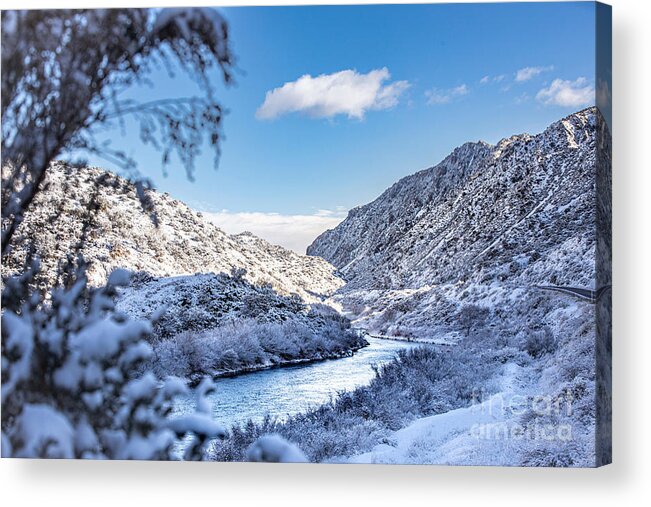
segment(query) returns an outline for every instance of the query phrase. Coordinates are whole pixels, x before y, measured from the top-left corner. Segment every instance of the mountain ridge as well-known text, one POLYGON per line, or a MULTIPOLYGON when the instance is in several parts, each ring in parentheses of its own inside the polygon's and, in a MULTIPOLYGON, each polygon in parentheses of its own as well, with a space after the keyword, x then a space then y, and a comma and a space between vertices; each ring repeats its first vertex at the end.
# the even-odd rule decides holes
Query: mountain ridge
POLYGON ((373 201, 352 210, 342 223, 319 236, 307 249, 308 255, 322 257, 339 269, 347 281, 344 291, 359 289, 405 289, 469 279, 486 282, 492 279, 523 284, 543 282, 589 285, 594 278, 594 192, 593 188, 598 114, 597 108, 586 108, 555 122, 538 134, 521 134, 508 137, 493 145, 483 142, 466 143, 455 149, 438 164, 400 179, 373 201), (564 255, 565 264, 556 270, 553 265, 563 251, 573 249, 580 258, 573 261, 564 255))
POLYGON ((101 285, 114 268, 125 268, 135 272, 142 271, 154 277, 166 277, 207 273, 227 273, 245 270, 244 276, 249 282, 260 285, 269 284, 280 294, 296 293, 309 302, 321 301, 344 284, 333 266, 320 258, 303 256, 249 234, 229 235, 183 203, 164 193, 145 189, 140 196, 136 185, 119 176, 99 168, 89 167, 77 168, 58 162, 49 169, 43 190, 39 193, 18 230, 9 256, 3 268, 4 275, 20 272, 26 256, 33 245, 41 263, 40 283, 45 287, 56 283, 62 260, 71 252, 81 253, 90 263, 87 273, 91 285, 101 285))

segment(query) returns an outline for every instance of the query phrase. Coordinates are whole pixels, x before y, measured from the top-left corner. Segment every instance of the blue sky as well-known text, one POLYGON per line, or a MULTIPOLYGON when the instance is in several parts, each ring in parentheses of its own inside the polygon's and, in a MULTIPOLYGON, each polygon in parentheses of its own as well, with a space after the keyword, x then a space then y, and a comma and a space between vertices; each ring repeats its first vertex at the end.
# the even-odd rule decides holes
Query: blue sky
MULTIPOLYGON (((401 177, 437 163, 455 147, 469 140, 494 142, 513 133, 538 132, 558 118, 594 103, 594 3, 571 3, 528 3, 299 7, 250 7, 221 9, 230 24, 233 48, 241 71, 235 87, 218 86, 218 98, 229 111, 224 124, 225 133, 219 170, 212 169, 212 155, 207 149, 197 162, 195 182, 188 181, 178 159, 172 161, 168 177, 163 177, 158 153, 140 145, 137 135, 122 137, 118 130, 109 134, 114 143, 134 155, 143 174, 151 178, 158 188, 200 210, 215 213, 210 217, 231 233, 243 228, 299 251, 319 232, 334 225, 351 208, 371 201, 401 177)), ((133 97, 188 96, 197 93, 194 83, 180 74, 173 80, 163 73, 155 75, 155 89, 133 90, 133 97)), ((90 160, 110 169, 106 161, 90 160)))

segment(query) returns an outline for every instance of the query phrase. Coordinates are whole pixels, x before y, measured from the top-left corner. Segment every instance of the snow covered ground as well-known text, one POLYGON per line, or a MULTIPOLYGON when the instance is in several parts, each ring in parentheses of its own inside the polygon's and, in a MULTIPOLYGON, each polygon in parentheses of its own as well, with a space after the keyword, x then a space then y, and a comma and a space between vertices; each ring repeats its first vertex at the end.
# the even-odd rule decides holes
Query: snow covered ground
POLYGON ((519 462, 519 441, 509 438, 510 434, 519 424, 511 409, 514 400, 522 401, 530 394, 531 386, 523 377, 523 368, 513 363, 504 366, 504 373, 501 379, 501 391, 475 403, 470 406, 419 419, 388 436, 385 443, 378 444, 370 451, 344 459, 342 462, 355 463, 408 464, 475 465, 502 465, 519 462), (504 438, 505 429, 509 431, 509 436, 504 438))

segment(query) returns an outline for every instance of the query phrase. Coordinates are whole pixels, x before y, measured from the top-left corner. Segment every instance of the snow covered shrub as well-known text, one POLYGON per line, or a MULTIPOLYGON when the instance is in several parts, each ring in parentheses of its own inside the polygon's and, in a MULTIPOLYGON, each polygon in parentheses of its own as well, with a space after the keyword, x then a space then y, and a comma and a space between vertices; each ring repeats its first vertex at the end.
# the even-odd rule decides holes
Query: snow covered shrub
POLYGON ((521 451, 521 464, 526 466, 569 467, 586 467, 593 466, 595 461, 594 448, 595 431, 594 382, 583 379, 576 379, 576 381, 559 386, 552 394, 548 409, 529 410, 522 416, 520 421, 527 433, 538 436, 526 442, 521 451))
POLYGON ((534 332, 519 333, 522 349, 528 346, 532 354, 531 359, 537 380, 536 392, 549 399, 550 403, 541 405, 544 410, 530 410, 521 416, 520 422, 528 433, 534 433, 542 428, 548 430, 542 438, 530 439, 524 442, 520 454, 520 464, 532 466, 595 466, 595 422, 596 414, 594 401, 596 396, 594 367, 595 355, 595 322, 593 305, 578 301, 560 305, 548 315, 547 326, 534 332))
POLYGON ((368 308, 366 304, 362 301, 355 301, 347 305, 346 310, 351 314, 357 318, 358 318, 365 314, 368 308))
POLYGON ((466 331, 466 335, 469 335, 471 330, 484 325, 490 314, 490 309, 474 304, 466 304, 462 306, 457 315, 459 326, 466 331))
POLYGON ((279 435, 273 434, 261 437, 250 446, 247 451, 247 460, 257 462, 266 462, 303 463, 308 461, 304 453, 296 446, 289 442, 279 435))
POLYGON ((396 309, 392 308, 393 307, 388 307, 382 312, 380 317, 377 320, 375 324, 375 328, 380 331, 384 330, 387 326, 393 323, 399 315, 396 309))
POLYGON ((223 368, 227 370, 236 370, 241 365, 240 360, 236 352, 232 349, 228 349, 220 353, 219 357, 219 361, 223 368))
POLYGON ((36 263, 22 275, 6 279, 3 294, 4 310, 2 318, 2 423, 3 457, 143 459, 168 459, 176 438, 191 434, 193 439, 185 458, 202 460, 204 449, 211 440, 225 436, 225 431, 211 419, 203 396, 211 390, 211 382, 205 381, 199 391, 199 413, 168 420, 173 397, 186 392, 185 382, 170 377, 162 383, 150 372, 138 374, 138 366, 150 357, 151 348, 144 339, 151 331, 151 321, 132 321, 114 310, 116 287, 128 284, 128 273, 123 270, 113 271, 105 287, 90 289, 81 268, 71 280, 67 288, 54 288, 47 301, 29 288, 37 268, 36 263))
POLYGON ((347 409, 342 408, 348 400, 342 397, 343 401, 331 402, 320 406, 309 412, 295 415, 286 422, 282 422, 268 416, 260 423, 249 422, 240 426, 233 427, 225 441, 212 447, 211 459, 218 461, 245 461, 249 459, 248 451, 255 441, 268 434, 276 434, 292 442, 297 443, 311 462, 320 462, 332 457, 367 449, 387 436, 387 430, 374 420, 363 417, 347 409))
POLYGON ((153 372, 160 377, 171 375, 182 377, 187 377, 194 371, 198 371, 197 364, 197 342, 192 333, 188 332, 177 335, 174 339, 156 341, 153 345, 153 372))
POLYGON ((261 349, 272 357, 278 357, 284 353, 285 344, 291 344, 292 340, 284 337, 282 325, 274 323, 261 326, 264 329, 260 329, 255 335, 258 344, 261 349))
POLYGON ((535 358, 554 352, 556 345, 556 341, 552 332, 548 326, 545 326, 540 329, 531 329, 525 333, 526 337, 523 344, 525 351, 531 356, 535 358))
POLYGON ((235 281, 243 281, 248 271, 244 268, 237 268, 233 267, 231 270, 230 275, 235 281))
POLYGON ((158 376, 177 375, 195 380, 205 374, 216 374, 304 359, 318 359, 339 357, 365 345, 365 340, 351 329, 349 321, 332 310, 316 309, 306 317, 302 314, 281 322, 259 322, 252 318, 228 320, 218 327, 201 331, 186 331, 167 338, 162 338, 151 341, 154 353, 149 365, 158 376))

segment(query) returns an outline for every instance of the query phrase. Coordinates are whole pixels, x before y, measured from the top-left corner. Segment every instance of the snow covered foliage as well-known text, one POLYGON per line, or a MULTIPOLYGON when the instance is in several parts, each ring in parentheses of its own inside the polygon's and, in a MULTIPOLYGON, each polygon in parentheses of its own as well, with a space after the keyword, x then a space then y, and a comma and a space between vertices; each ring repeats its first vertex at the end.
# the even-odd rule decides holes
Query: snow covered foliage
POLYGON ((461 307, 457 316, 461 327, 466 329, 466 334, 470 334, 470 330, 482 325, 485 323, 490 313, 489 308, 481 307, 475 304, 466 304, 461 307))
MULTIPOLYGON (((108 274, 116 268, 125 268, 135 272, 142 271, 153 277, 171 277, 201 273, 229 273, 233 270, 240 270, 246 280, 257 285, 269 284, 278 292, 284 295, 295 293, 310 302, 320 301, 344 285, 335 268, 323 259, 304 256, 271 244, 248 233, 230 236, 184 204, 166 195, 148 189, 141 190, 156 218, 145 212, 136 186, 125 179, 100 169, 75 167, 55 162, 48 171, 44 189, 36 196, 32 207, 19 228, 3 264, 4 275, 20 273, 25 255, 33 249, 41 260, 42 268, 39 278, 42 288, 48 287, 58 281, 60 261, 72 252, 82 253, 89 262, 87 276, 91 285, 98 286, 106 282, 108 274)), ((172 279, 162 285, 173 285, 172 279)))
POLYGON ((121 289, 117 307, 135 318, 148 317, 157 313, 164 306, 165 310, 154 327, 154 333, 156 338, 167 338, 185 331, 195 332, 232 324, 234 320, 254 320, 261 323, 279 323, 295 320, 307 324, 312 323, 314 327, 323 323, 326 317, 339 317, 333 309, 322 312, 310 311, 310 307, 296 294, 282 295, 268 284, 256 285, 243 278, 234 277, 224 273, 205 273, 196 275, 165 278, 155 278, 145 275, 136 275, 133 283, 129 286, 121 289))
POLYGON ((192 276, 156 279, 144 276, 137 277, 133 284, 122 289, 118 302, 118 308, 134 318, 149 318, 159 313, 160 307, 166 309, 156 320, 150 341, 154 351, 152 358, 145 366, 162 376, 170 374, 194 379, 204 374, 218 375, 251 370, 280 364, 346 356, 367 344, 360 334, 351 329, 350 322, 332 308, 321 304, 308 305, 296 295, 283 296, 268 285, 256 286, 244 279, 241 272, 236 272, 234 277, 224 274, 199 274, 192 276))
MULTIPOLYGON (((112 273, 104 287, 90 289, 82 273, 77 273, 67 288, 61 287, 53 289, 47 302, 29 288, 33 273, 39 266, 35 263, 23 275, 6 279, 3 295, 4 310, 2 318, 2 457, 145 459, 168 459, 176 438, 190 433, 194 441, 187 454, 187 459, 202 459, 204 450, 211 441, 225 435, 224 430, 212 421, 204 401, 199 402, 200 412, 177 419, 168 420, 173 398, 186 392, 185 381, 170 377, 161 383, 152 373, 136 374, 138 367, 152 355, 151 347, 144 339, 150 334, 152 322, 145 320, 131 320, 115 310, 114 301, 117 287, 128 282, 128 275, 123 269, 112 273)), ((204 383, 198 393, 201 398, 208 393, 211 385, 204 383)))
POLYGON ((314 329, 299 320, 274 323, 260 323, 253 320, 235 320, 223 326, 200 332, 186 331, 171 337, 156 341, 152 345, 154 352, 152 359, 146 366, 152 368, 158 375, 175 375, 193 379, 206 373, 214 376, 251 371, 276 365, 291 364, 314 360, 338 358, 349 355, 366 344, 363 338, 353 331, 341 320, 333 318, 314 329))
POLYGON ((307 458, 299 448, 278 435, 271 434, 263 436, 254 442, 247 450, 247 460, 255 462, 292 463, 302 463, 307 462, 307 458))
MULTIPOLYGON (((211 416, 211 404, 206 397, 213 392, 215 387, 211 379, 205 377, 196 389, 197 403, 197 412, 178 416, 173 418, 167 422, 166 426, 174 432, 179 439, 188 435, 190 435, 189 445, 185 447, 184 460, 199 460, 204 458, 208 447, 213 440, 225 438, 227 434, 226 430, 219 424, 214 421, 211 416)), ((186 386, 183 382, 181 385, 186 386)))
POLYGON ((221 135, 222 108, 214 99, 210 71, 217 67, 227 83, 231 81, 232 57, 229 46, 227 23, 217 12, 208 8, 164 10, 140 9, 31 10, 2 12, 2 251, 4 255, 24 213, 41 187, 50 163, 65 152, 84 151, 104 156, 128 168, 134 168, 134 160, 125 152, 97 139, 97 135, 105 127, 130 116, 140 127, 140 138, 162 152, 163 164, 167 164, 172 153, 176 153, 190 175, 204 139, 218 154, 221 135), (121 92, 133 85, 144 82, 150 72, 161 66, 171 69, 176 64, 195 78, 202 91, 202 96, 156 100, 142 103, 122 98, 121 92))
POLYGON ((361 387, 352 392, 344 393, 331 402, 306 413, 290 417, 284 422, 268 418, 260 424, 249 423, 231 430, 229 438, 214 449, 214 460, 247 460, 247 450, 253 441, 265 434, 276 433, 298 445, 306 454, 310 461, 324 461, 338 457, 351 455, 367 450, 387 436, 418 417, 443 412, 472 403, 474 393, 482 389, 491 389, 488 381, 494 373, 496 351, 487 350, 474 354, 461 348, 439 351, 429 348, 417 348, 410 351, 403 351, 397 360, 379 368, 375 377, 368 386, 361 387))

